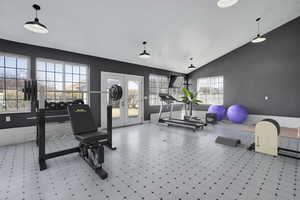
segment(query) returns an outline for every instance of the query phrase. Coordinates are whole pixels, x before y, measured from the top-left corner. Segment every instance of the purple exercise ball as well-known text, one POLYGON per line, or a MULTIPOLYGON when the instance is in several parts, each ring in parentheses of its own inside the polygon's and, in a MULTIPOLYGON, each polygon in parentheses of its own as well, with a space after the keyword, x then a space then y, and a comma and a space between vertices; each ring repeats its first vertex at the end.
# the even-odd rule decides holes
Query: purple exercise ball
POLYGON ((226 115, 226 108, 224 106, 218 105, 211 105, 208 110, 208 113, 213 113, 217 115, 217 120, 220 121, 224 119, 226 115))
POLYGON ((227 118, 231 121, 235 123, 242 123, 246 121, 248 117, 248 111, 246 107, 239 105, 233 105, 229 107, 227 111, 227 118))

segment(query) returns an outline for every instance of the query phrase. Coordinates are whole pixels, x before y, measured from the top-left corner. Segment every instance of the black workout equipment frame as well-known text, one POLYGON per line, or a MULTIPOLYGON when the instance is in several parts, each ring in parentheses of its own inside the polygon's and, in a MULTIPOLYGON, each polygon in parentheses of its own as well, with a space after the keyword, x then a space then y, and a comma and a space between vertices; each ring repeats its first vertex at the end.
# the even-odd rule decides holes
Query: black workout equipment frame
POLYGON ((159 96, 161 99, 161 103, 159 115, 159 123, 167 124, 168 126, 170 125, 184 127, 193 129, 193 131, 195 131, 199 129, 203 130, 204 126, 206 126, 206 123, 203 123, 199 120, 184 120, 180 119, 172 118, 173 106, 174 102, 180 102, 178 101, 172 96, 168 94, 162 93, 160 93, 159 96), (171 106, 170 111, 169 117, 167 118, 162 118, 162 114, 163 108, 164 103, 171 106))
MULTIPOLYGON (((108 147, 112 150, 117 150, 112 144, 112 106, 108 104, 107 109, 107 132, 101 132, 101 141, 96 143, 85 143, 77 138, 80 142, 79 146, 72 148, 50 153, 46 153, 45 148, 45 127, 47 120, 53 117, 60 117, 58 116, 52 116, 46 117, 44 109, 39 109, 36 120, 37 128, 37 143, 39 151, 39 155, 38 157, 40 169, 41 171, 47 169, 46 160, 57 157, 66 155, 72 153, 80 153, 81 157, 89 164, 102 179, 106 178, 107 176, 105 172, 101 166, 92 165, 89 158, 87 153, 90 149, 94 149, 97 145, 97 149, 102 149, 102 145, 106 145, 108 147)), ((72 115, 70 112, 70 117, 73 128, 75 124, 79 121, 73 121, 79 118, 72 119, 72 115)), ((99 155, 97 157, 104 161, 104 154, 102 150, 101 150, 99 155)), ((84 117, 80 120, 86 122, 85 119, 89 119, 89 122, 93 121, 94 119, 90 117, 84 117)), ((69 110, 75 106, 88 106, 86 105, 80 105, 82 104, 74 105, 68 106, 69 110)), ((97 138, 97 135, 91 135, 94 136, 90 138, 94 139, 97 138)), ((87 134, 93 129, 87 129, 87 134)), ((74 133, 75 137, 76 137, 75 131, 74 133)), ((91 132, 95 132, 94 130, 91 132)), ((85 133, 85 131, 82 132, 85 133)), ((89 112, 91 111, 86 111, 89 112)))
MULTIPOLYGON (((37 136, 36 142, 39 150, 39 154, 38 158, 40 170, 44 170, 47 169, 46 160, 65 155, 78 152, 83 159, 89 164, 102 179, 107 178, 107 172, 103 171, 102 164, 104 161, 104 152, 103 145, 105 145, 112 150, 117 150, 112 144, 112 102, 121 99, 122 95, 122 88, 117 85, 113 85, 107 93, 109 94, 109 103, 107 107, 107 132, 98 132, 92 115, 88 105, 83 105, 81 100, 68 105, 68 109, 69 115, 46 116, 46 108, 38 108, 38 103, 37 94, 32 92, 38 90, 35 88, 29 88, 33 86, 37 87, 37 84, 29 84, 27 84, 27 88, 24 88, 24 99, 33 101, 34 103, 37 117, 31 118, 36 120, 37 136), (53 118, 57 118, 59 117, 70 117, 73 131, 76 139, 80 142, 79 146, 72 148, 50 153, 46 153, 45 148, 45 128, 47 120, 53 118), (82 112, 75 112, 75 109, 82 112), (83 114, 81 117, 79 113, 83 114)), ((94 93, 100 93, 99 91, 94 93)))

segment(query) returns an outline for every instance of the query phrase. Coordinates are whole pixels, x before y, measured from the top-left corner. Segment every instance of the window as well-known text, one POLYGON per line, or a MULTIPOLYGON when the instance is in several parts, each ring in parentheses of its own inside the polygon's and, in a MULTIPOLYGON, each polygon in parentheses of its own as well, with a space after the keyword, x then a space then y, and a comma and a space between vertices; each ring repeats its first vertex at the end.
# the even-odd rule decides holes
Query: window
POLYGON ((184 77, 177 77, 176 80, 173 85, 173 86, 174 87, 169 89, 169 93, 173 96, 178 100, 181 100, 181 98, 183 95, 182 89, 184 86, 184 77))
POLYGON ((30 103, 24 101, 24 95, 22 91, 24 87, 24 79, 30 79, 29 70, 29 59, 26 57, 14 55, 11 55, 0 53, 0 112, 19 112, 30 111, 30 103))
POLYGON ((67 62, 38 59, 36 69, 36 77, 38 81, 38 86, 44 86, 46 91, 46 100, 55 102, 66 101, 72 101, 76 99, 83 99, 85 103, 88 101, 87 96, 88 84, 87 80, 88 74, 88 66, 80 64, 66 63, 67 62))
POLYGON ((161 101, 160 100, 159 93, 168 93, 173 96, 177 99, 180 100, 180 98, 182 95, 182 90, 184 79, 183 77, 177 77, 177 78, 174 84, 174 88, 168 88, 169 86, 169 77, 167 76, 152 74, 150 74, 149 79, 149 104, 152 105, 160 105, 161 101))
POLYGON ((213 76, 215 77, 211 77, 199 78, 197 81, 197 85, 198 99, 203 101, 206 104, 217 104, 222 105, 223 103, 223 85, 224 87, 223 80, 223 76, 213 76))
POLYGON ((169 80, 167 76, 158 75, 150 74, 149 79, 149 104, 152 105, 160 105, 160 100, 159 93, 168 93, 168 90, 169 80))

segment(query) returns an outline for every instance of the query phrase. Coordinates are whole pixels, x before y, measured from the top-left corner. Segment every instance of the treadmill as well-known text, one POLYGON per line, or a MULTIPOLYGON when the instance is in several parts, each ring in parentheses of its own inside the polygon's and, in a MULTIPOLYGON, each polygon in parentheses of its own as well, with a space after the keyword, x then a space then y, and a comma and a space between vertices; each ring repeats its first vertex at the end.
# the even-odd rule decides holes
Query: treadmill
POLYGON ((159 115, 159 121, 157 122, 161 123, 174 126, 184 127, 193 129, 194 132, 199 129, 203 130, 204 126, 206 126, 206 124, 196 120, 184 120, 180 119, 172 118, 173 106, 175 102, 181 102, 177 100, 172 96, 168 94, 162 93, 160 93, 159 96, 161 99, 161 103, 159 115), (171 105, 170 113, 168 118, 162 118, 163 104, 171 105))

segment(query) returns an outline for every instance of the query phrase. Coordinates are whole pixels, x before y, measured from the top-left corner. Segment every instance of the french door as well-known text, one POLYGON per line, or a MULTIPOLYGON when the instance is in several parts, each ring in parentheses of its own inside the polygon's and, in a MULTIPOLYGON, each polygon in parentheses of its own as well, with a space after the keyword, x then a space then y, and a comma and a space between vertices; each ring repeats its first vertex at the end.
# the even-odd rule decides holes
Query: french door
MULTIPOLYGON (((111 87, 112 85, 116 84, 122 87, 123 91, 123 95, 121 99, 112 103, 113 108, 112 111, 112 123, 113 127, 118 127, 142 123, 144 115, 144 106, 143 89, 144 89, 143 85, 144 79, 142 76, 138 76, 123 74, 105 72, 101 72, 101 91, 105 91, 111 87)), ((106 128, 107 119, 106 118, 107 112, 106 108, 108 101, 107 94, 101 94, 101 127, 106 128)))

